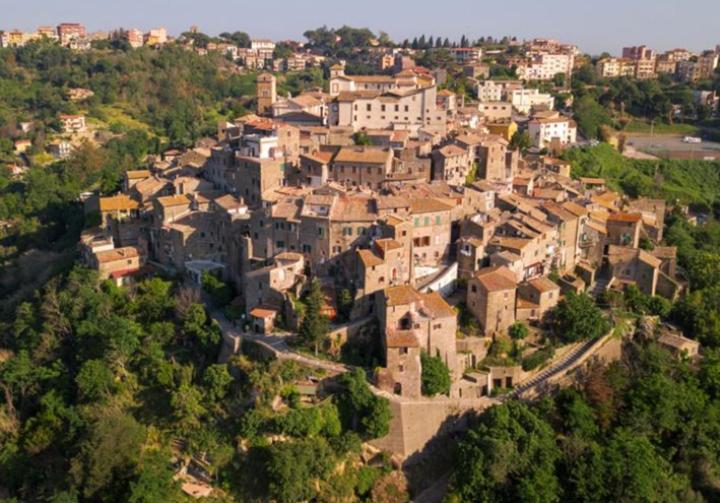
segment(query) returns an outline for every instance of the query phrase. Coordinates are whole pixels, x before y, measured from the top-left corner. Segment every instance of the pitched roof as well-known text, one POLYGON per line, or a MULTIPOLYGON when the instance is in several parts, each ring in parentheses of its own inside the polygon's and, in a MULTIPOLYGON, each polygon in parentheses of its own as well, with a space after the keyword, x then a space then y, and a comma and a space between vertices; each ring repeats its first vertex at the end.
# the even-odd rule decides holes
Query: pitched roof
POLYGON ((546 277, 540 277, 527 281, 529 285, 539 292, 543 293, 560 289, 559 285, 558 285, 548 278, 546 277))
POLYGON ((95 255, 98 263, 103 264, 121 260, 125 260, 138 257, 140 255, 139 250, 135 247, 124 247, 98 252, 95 255))
POLYGON ((129 180, 141 179, 146 178, 151 176, 151 174, 149 170, 128 170, 127 172, 126 170, 126 175, 129 180))
POLYGON ((353 147, 342 147, 335 156, 334 162, 339 163, 351 163, 374 164, 386 164, 392 156, 392 151, 384 149, 360 147, 355 146, 353 147))
POLYGON ((425 311, 434 319, 446 317, 455 317, 456 313, 452 307, 447 302, 438 292, 431 292, 422 295, 422 304, 425 311))
POLYGON ((184 194, 178 194, 180 195, 175 195, 159 197, 157 199, 158 204, 164 207, 171 207, 185 205, 190 205, 190 200, 188 196, 184 194))
POLYGON ((99 207, 101 212, 118 211, 125 211, 138 209, 139 203, 125 194, 119 194, 115 196, 103 197, 99 198, 99 207))
POLYGON ((451 211, 454 207, 438 199, 432 198, 427 198, 421 199, 417 198, 413 198, 410 203, 411 205, 411 210, 412 214, 418 214, 447 211, 451 211))
POLYGON ((608 222, 619 222, 634 223, 642 221, 642 213, 632 213, 618 212, 611 214, 608 218, 608 222))
POLYGON ((506 267, 504 266, 498 266, 496 267, 488 267, 476 271, 474 276, 481 285, 489 292, 515 289, 517 284, 515 274, 506 267))
POLYGON ((374 266, 381 265, 384 263, 383 259, 374 253, 370 250, 366 249, 357 250, 358 256, 365 267, 369 267, 374 266))
POLYGON ((419 292, 412 287, 407 285, 400 285, 386 288, 384 292, 386 304, 389 307, 410 304, 421 299, 419 292))
POLYGON ((407 347, 419 347, 420 344, 417 336, 413 330, 388 330, 386 333, 386 344, 388 348, 407 347))

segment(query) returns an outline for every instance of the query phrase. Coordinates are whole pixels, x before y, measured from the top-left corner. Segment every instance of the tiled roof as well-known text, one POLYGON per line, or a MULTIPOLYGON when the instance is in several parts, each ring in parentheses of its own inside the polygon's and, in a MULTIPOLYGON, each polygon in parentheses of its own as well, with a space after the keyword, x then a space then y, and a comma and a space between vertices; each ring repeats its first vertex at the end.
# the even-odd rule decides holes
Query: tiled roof
POLYGON ((528 284, 536 290, 541 293, 549 292, 550 291, 559 290, 559 286, 548 278, 546 277, 539 277, 528 281, 528 284))
POLYGON ((364 266, 367 267, 382 265, 384 263, 383 259, 374 253, 370 250, 366 249, 357 250, 358 255, 364 266))
POLYGON ((386 344, 388 348, 409 347, 419 347, 420 344, 417 336, 413 330, 388 330, 386 334, 386 344))
POLYGON ((475 272, 475 277, 482 286, 489 292, 507 290, 511 290, 516 288, 516 279, 515 274, 506 267, 502 266, 497 267, 490 267, 481 269, 475 272))
POLYGON ((608 222, 621 222, 634 223, 642 221, 642 214, 638 213, 630 213, 619 212, 611 214, 608 218, 608 222))
POLYGON ((391 150, 361 147, 343 147, 338 151, 333 162, 340 163, 382 164, 386 164, 392 156, 391 150))
POLYGON ((95 254, 97 261, 101 264, 108 263, 120 260, 125 260, 138 257, 140 253, 136 247, 123 247, 121 248, 117 248, 110 250, 98 252, 95 254))
POLYGON ((386 300, 386 304, 388 307, 411 304, 421 299, 419 292, 412 287, 407 285, 396 286, 387 288, 384 292, 386 300))
POLYGON ((128 170, 126 173, 127 178, 131 180, 147 178, 147 177, 151 176, 151 174, 149 170, 128 170))
POLYGON ((186 205, 190 204, 190 200, 187 195, 183 194, 176 195, 159 197, 157 199, 158 204, 164 207, 172 207, 177 206, 186 205))
POLYGON ((138 209, 139 203, 128 196, 124 194, 119 194, 115 196, 101 197, 99 201, 100 212, 119 211, 125 211, 138 209))
POLYGON ((451 211, 453 207, 444 202, 434 198, 429 198, 423 199, 415 198, 411 200, 411 210, 412 214, 418 214, 438 212, 451 211))
POLYGON ((455 317, 456 313, 454 310, 438 292, 431 292, 422 295, 422 304, 425 311, 434 319, 448 317, 455 317))

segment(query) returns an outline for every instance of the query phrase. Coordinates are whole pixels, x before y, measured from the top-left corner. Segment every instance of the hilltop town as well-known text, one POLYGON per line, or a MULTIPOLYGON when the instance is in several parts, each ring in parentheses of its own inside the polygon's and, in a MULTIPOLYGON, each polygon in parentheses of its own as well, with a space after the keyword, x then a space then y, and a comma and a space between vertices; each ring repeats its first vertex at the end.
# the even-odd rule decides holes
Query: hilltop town
MULTIPOLYGON (((394 44, 373 35, 338 55, 327 50, 326 29, 309 32, 307 44, 254 39, 240 32, 213 39, 193 29, 174 39, 163 28, 88 34, 82 25, 67 23, 33 32, 2 31, 0 44, 7 52, 58 44, 80 57, 98 51, 164 51, 166 45, 205 59, 221 53, 225 71, 251 84, 240 114, 229 109, 209 127, 184 137, 171 119, 167 137, 157 136, 154 151, 135 156, 119 147, 141 117, 124 108, 121 127, 104 129, 113 120, 90 117, 97 89, 77 85, 64 90, 75 113, 57 113, 39 140, 39 120, 15 121, 9 175, 17 181, 55 165, 78 166, 107 144, 126 154, 107 178, 97 175, 73 197, 83 223, 70 262, 92 271, 110 305, 133 304, 125 314, 150 334, 174 330, 148 359, 192 362, 189 373, 169 369, 169 380, 193 387, 192 371, 216 362, 228 380, 214 399, 220 409, 235 379, 252 390, 227 415, 242 418, 237 451, 252 452, 256 435, 277 446, 301 431, 300 437, 315 435, 292 423, 252 423, 252 399, 266 405, 265 422, 303 410, 324 411, 332 399, 357 406, 353 429, 363 441, 362 463, 375 467, 385 455, 384 482, 406 491, 406 483, 390 478, 440 457, 445 440, 463 434, 482 414, 561 393, 626 361, 640 341, 663 349, 671 365, 701 365, 706 343, 717 344, 711 328, 699 328, 701 296, 718 271, 702 269, 712 253, 696 259, 691 248, 703 249, 701 230, 713 225, 717 202, 687 194, 713 189, 717 167, 712 149, 699 161, 682 149, 663 162, 657 151, 643 149, 627 127, 629 99, 616 111, 612 99, 594 98, 575 80, 622 79, 618 85, 666 78, 689 93, 683 106, 670 99, 656 115, 687 126, 686 146, 713 129, 704 123, 718 117, 718 93, 701 82, 716 81, 720 47, 697 55, 678 49, 658 55, 646 46, 624 48, 621 59, 605 55, 592 61, 575 46, 549 39, 461 41, 422 39, 394 44), (296 366, 292 373, 269 367, 250 371, 252 357, 296 366), (362 411, 387 418, 381 427, 356 426, 362 411), (320 82, 287 87, 294 74, 320 73, 320 82), (602 164, 601 154, 628 168, 619 175, 602 164), (167 298, 171 288, 178 290, 169 304, 150 312, 154 300, 167 298), (288 386, 276 390, 257 378, 264 373, 288 386), (179 338, 180 356, 166 344, 179 338), (679 170, 693 180, 678 182, 679 170), (159 326, 174 315, 169 329, 159 326)), ((203 457, 209 448, 190 433, 175 434, 173 451, 192 457, 176 475, 186 496, 227 495, 231 490, 210 467, 220 454, 203 457)), ((186 430, 200 430, 213 407, 205 403, 205 417, 173 394, 174 417, 189 417, 186 430)), ((102 396, 123 387, 133 358, 114 363, 115 382, 84 396, 102 396)), ((413 492, 428 497, 448 470, 436 469, 420 483, 410 477, 413 492)), ((452 486, 461 501, 487 496, 457 474, 452 486)), ((320 494, 307 488, 299 493, 273 493, 278 501, 310 500, 320 494)), ((102 336, 103 330, 59 328, 57 333, 102 336)), ((0 361, 11 361, 28 349, 18 342, 0 361)), ((88 300, 82 312, 111 316, 115 308, 94 309, 88 300)), ((18 419, 11 399, 2 417, 18 419)), ((376 500, 382 492, 376 487, 360 497, 376 500)), ((75 295, 85 299, 80 281, 74 280, 75 295)), ((116 342, 107 351, 123 352, 125 343, 116 342)), ((133 331, 125 325, 107 325, 108 330, 133 331)), ((105 116, 113 104, 104 96, 105 116)))

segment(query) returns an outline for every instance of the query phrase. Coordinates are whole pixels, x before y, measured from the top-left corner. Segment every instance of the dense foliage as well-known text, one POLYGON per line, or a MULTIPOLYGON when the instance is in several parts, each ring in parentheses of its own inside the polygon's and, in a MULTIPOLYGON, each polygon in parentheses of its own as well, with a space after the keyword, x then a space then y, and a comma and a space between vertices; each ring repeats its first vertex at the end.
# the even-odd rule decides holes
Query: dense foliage
POLYGON ((461 442, 450 501, 683 501, 716 500, 719 494, 717 473, 720 466, 720 403, 716 381, 720 368, 717 355, 712 351, 696 370, 688 361, 678 360, 665 350, 651 344, 647 346, 631 345, 626 359, 608 368, 594 366, 579 381, 576 387, 564 390, 531 406, 513 401, 491 408, 480 417, 478 424, 461 442))
POLYGON ((387 401, 373 394, 362 371, 342 376, 338 393, 315 406, 303 405, 294 382, 308 379, 314 372, 293 362, 267 361, 237 354, 227 363, 217 363, 221 340, 220 329, 198 302, 199 295, 159 278, 145 280, 132 289, 98 281, 94 272, 76 268, 67 277, 53 279, 38 295, 36 302, 20 304, 13 322, 0 327, 0 469, 2 490, 22 501, 180 501, 179 484, 172 479, 179 459, 205 458, 211 479, 234 499, 255 501, 270 497, 282 502, 312 499, 323 493, 328 498, 365 497, 388 467, 382 464, 365 468, 359 460, 360 440, 386 435, 391 414, 387 401), (329 480, 328 475, 340 469, 343 474, 329 480))
POLYGON ((421 381, 422 394, 426 396, 433 396, 439 394, 449 395, 451 384, 451 380, 449 368, 439 356, 433 356, 429 355, 425 352, 421 352, 421 359, 422 370, 421 381))

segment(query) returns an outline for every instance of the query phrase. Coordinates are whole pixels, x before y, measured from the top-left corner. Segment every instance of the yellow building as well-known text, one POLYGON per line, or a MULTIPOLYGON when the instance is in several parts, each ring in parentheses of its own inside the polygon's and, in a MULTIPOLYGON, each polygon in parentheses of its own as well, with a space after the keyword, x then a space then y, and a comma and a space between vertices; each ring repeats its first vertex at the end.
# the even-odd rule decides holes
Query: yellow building
POLYGON ((511 121, 502 121, 490 122, 485 125, 491 134, 500 136, 504 138, 505 140, 510 141, 515 133, 518 131, 518 126, 514 121, 510 120, 511 121))

